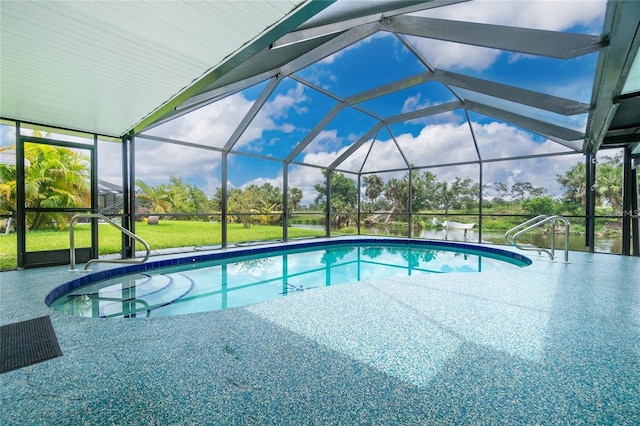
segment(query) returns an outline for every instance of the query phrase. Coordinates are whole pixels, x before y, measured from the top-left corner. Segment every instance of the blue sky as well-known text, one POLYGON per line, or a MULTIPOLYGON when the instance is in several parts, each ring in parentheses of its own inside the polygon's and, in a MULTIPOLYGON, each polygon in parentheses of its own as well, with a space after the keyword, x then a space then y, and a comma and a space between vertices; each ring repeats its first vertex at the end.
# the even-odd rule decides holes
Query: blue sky
MULTIPOLYGON (((474 132, 483 160, 552 152, 565 152, 569 149, 511 124, 470 112, 471 125, 461 109, 426 118, 389 125, 394 138, 385 128, 377 135, 369 156, 370 141, 366 143, 338 168, 351 171, 388 170, 405 166, 397 147, 401 147, 408 161, 417 166, 459 163, 478 160, 470 129, 474 132)), ((564 61, 407 36, 406 40, 435 68, 498 82, 589 103, 597 58, 596 53, 564 61)), ((297 76, 341 97, 347 97, 399 79, 425 72, 427 68, 392 34, 380 32, 297 72, 297 76)), ((336 100, 290 78, 285 77, 235 146, 237 151, 283 159, 336 104, 336 100)), ((423 16, 591 34, 600 34, 605 8, 605 1, 477 1, 420 12, 423 16)), ((152 185, 167 182, 170 175, 182 176, 185 180, 197 184, 211 196, 220 185, 220 153, 154 142, 138 138, 137 177, 152 185)), ((218 148, 224 146, 237 125, 267 84, 261 83, 151 130, 151 134, 218 148)), ((325 166, 337 158, 376 123, 375 119, 352 106, 342 110, 297 157, 296 161, 325 166)), ((554 177, 584 158, 578 154, 554 159, 524 160, 485 164, 484 183, 530 181, 536 186, 546 186, 553 192, 560 191, 554 177)), ((383 118, 455 100, 454 96, 442 83, 430 82, 357 105, 383 118)), ((282 163, 237 155, 229 157, 229 186, 234 187, 269 182, 277 187, 282 185, 282 163)), ((302 188, 307 203, 316 198, 313 186, 321 181, 320 169, 292 164, 289 168, 289 185, 302 188)), ((564 124, 584 131, 587 115, 571 117, 554 116, 529 108, 520 110, 495 100, 482 98, 530 116, 564 124)), ((478 180, 478 165, 460 165, 430 169, 443 181, 459 176, 478 180)), ((118 182, 117 169, 111 177, 110 168, 101 166, 101 178, 118 182)), ((385 180, 404 173, 384 173, 385 180)), ((120 161, 103 157, 102 162, 120 161)), ((465 98, 474 94, 459 91, 465 98)))

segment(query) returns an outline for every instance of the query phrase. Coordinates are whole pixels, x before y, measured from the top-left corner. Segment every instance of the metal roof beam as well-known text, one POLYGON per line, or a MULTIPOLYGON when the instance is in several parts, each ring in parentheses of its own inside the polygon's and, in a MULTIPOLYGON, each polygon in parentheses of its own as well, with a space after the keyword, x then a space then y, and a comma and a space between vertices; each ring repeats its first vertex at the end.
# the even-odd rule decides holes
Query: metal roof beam
POLYGON ((327 90, 315 84, 296 75, 291 75, 288 77, 294 80, 327 96, 339 102, 343 102, 345 100, 334 93, 327 90))
POLYGON ((433 73, 429 72, 424 72, 417 75, 412 76, 377 87, 351 96, 344 100, 349 104, 355 104, 363 102, 392 93, 427 82, 434 79, 433 73))
POLYGON ((225 145, 223 149, 224 152, 229 152, 234 146, 266 102, 277 86, 280 81, 280 79, 276 77, 271 80, 255 101, 249 110, 225 145))
POLYGON ((385 127, 395 144, 395 145, 403 159, 407 167, 411 168, 413 166, 412 165, 408 160, 404 152, 400 146, 395 136, 391 130, 388 126, 389 125, 385 125, 385 127))
POLYGON ((143 133, 160 125, 189 113, 210 104, 241 91, 256 84, 274 77, 278 74, 278 70, 272 70, 247 79, 243 80, 220 88, 205 92, 187 100, 163 117, 141 131, 143 133))
POLYGON ((456 109, 462 108, 467 104, 459 101, 454 101, 448 103, 437 105, 405 113, 390 117, 383 122, 386 124, 390 124, 422 118, 429 116, 452 111, 456 109))
POLYGON ((567 59, 598 51, 602 46, 601 38, 597 36, 542 30, 447 20, 410 16, 393 16, 381 22, 382 29, 404 34, 478 46, 562 59, 567 59))
POLYGON ((347 47, 352 44, 378 31, 379 27, 378 23, 373 23, 354 28, 338 36, 316 48, 304 54, 281 67, 280 71, 284 76, 288 76, 347 47))
POLYGON ((383 127, 383 122, 378 122, 366 133, 359 139, 355 142, 342 154, 330 164, 327 168, 329 171, 333 170, 349 157, 377 132, 383 127))
POLYGON ((594 82, 592 101, 595 109, 590 116, 587 125, 587 137, 583 149, 586 153, 595 153, 600 147, 617 110, 618 106, 618 98, 623 88, 624 83, 630 71, 634 58, 640 47, 640 24, 638 20, 640 13, 640 2, 634 1, 617 1, 608 3, 603 32, 611 41, 609 46, 600 55, 597 66, 597 72, 594 82))
POLYGON ((240 81, 232 83, 222 87, 201 93, 187 100, 176 107, 176 110, 180 110, 194 107, 198 108, 248 88, 276 76, 280 70, 273 69, 240 81))
POLYGON ((346 105, 342 102, 335 105, 325 116, 309 133, 301 142, 296 145, 285 161, 286 165, 287 164, 291 163, 313 140, 332 119, 343 110, 346 105))
POLYGON ((516 87, 451 72, 439 70, 435 70, 434 80, 442 83, 448 86, 453 86, 502 99, 567 116, 588 113, 590 110, 590 105, 568 99, 545 94, 516 87))
POLYGON ((575 149, 572 145, 565 145, 565 142, 583 139, 585 134, 577 131, 541 121, 500 109, 475 102, 465 101, 464 104, 465 109, 473 111, 487 116, 496 118, 519 126, 530 131, 534 132, 549 138, 570 148, 575 149))
MULTIPOLYGON (((328 24, 315 26, 296 31, 290 32, 274 42, 269 48, 275 49, 306 41, 321 37, 346 31, 358 26, 376 22, 388 17, 410 13, 470 1, 468 0, 431 0, 433 1, 424 2, 406 7, 373 14, 369 14, 328 24)), ((395 6, 392 2, 389 6, 395 6)))

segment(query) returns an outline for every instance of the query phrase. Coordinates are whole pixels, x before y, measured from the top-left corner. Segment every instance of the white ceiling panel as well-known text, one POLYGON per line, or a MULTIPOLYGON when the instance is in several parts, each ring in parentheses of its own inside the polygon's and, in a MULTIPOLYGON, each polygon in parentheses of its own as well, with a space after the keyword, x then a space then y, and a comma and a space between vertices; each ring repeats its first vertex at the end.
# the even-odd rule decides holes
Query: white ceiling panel
MULTIPOLYGON (((283 23, 286 17, 303 10, 308 2, 297 0, 256 1, 63 1, 43 2, 21 1, 0 3, 1 12, 0 113, 2 117, 115 136, 124 134, 143 119, 268 31, 283 23)), ((285 33, 298 23, 294 21, 279 32, 285 33)))

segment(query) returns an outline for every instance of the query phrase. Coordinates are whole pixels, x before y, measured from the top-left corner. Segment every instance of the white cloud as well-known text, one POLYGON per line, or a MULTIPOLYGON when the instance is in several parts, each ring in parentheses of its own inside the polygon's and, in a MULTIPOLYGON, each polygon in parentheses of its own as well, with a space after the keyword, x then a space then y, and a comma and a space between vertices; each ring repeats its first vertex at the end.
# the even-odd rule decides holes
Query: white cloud
MULTIPOLYGON (((169 144, 146 141, 141 137, 138 144, 139 150, 144 152, 136 164, 138 176, 152 185, 167 182, 170 175, 182 176, 187 180, 195 178, 206 181, 204 190, 211 196, 219 184, 219 169, 220 157, 219 153, 169 144)), ((221 148, 225 145, 253 103, 239 93, 199 109, 149 132, 151 134, 194 143, 221 148)), ((277 94, 272 100, 266 103, 234 147, 239 148, 244 146, 246 150, 253 152, 262 152, 265 146, 274 142, 261 140, 265 131, 277 130, 287 134, 296 130, 295 122, 288 120, 294 116, 306 112, 309 99, 305 94, 303 85, 297 84, 284 93, 277 94)))
POLYGON ((136 142, 136 178, 141 179, 150 185, 155 185, 168 182, 170 176, 182 176, 187 182, 196 179, 206 182, 203 189, 209 196, 214 194, 215 189, 214 185, 219 186, 220 170, 220 153, 165 143, 161 143, 138 138, 136 142))
POLYGON ((385 32, 378 32, 373 34, 334 53, 325 58, 318 62, 318 64, 326 65, 330 65, 334 63, 337 59, 343 56, 346 52, 357 49, 363 45, 370 43, 374 39, 389 37, 394 37, 391 33, 385 32))
POLYGON ((310 160, 316 154, 322 155, 331 153, 334 156, 336 151, 340 148, 344 139, 338 135, 338 131, 334 129, 331 130, 322 130, 303 151, 309 154, 307 154, 304 161, 313 164, 323 164, 311 161, 306 161, 307 156, 310 160))
POLYGON ((331 70, 327 68, 320 68, 317 66, 312 66, 313 69, 311 73, 305 75, 305 79, 312 83, 321 87, 327 90, 331 89, 330 85, 323 83, 326 81, 334 82, 338 80, 335 74, 331 72, 331 70))
POLYGON ((408 36, 407 38, 420 54, 425 57, 431 66, 441 69, 454 70, 461 70, 468 69, 479 72, 490 67, 496 60, 502 51, 486 48, 437 40, 408 36))
POLYGON ((417 13, 419 15, 444 19, 459 20, 480 23, 521 27, 554 31, 564 31, 579 25, 597 31, 595 27, 604 13, 606 6, 606 0, 537 0, 477 0, 450 6, 432 9, 428 11, 417 13))
POLYGON ((271 131, 276 130, 285 133, 292 133, 296 128, 295 124, 286 120, 293 119, 292 116, 301 115, 307 112, 308 108, 306 105, 310 102, 310 98, 305 94, 305 86, 299 83, 285 93, 278 94, 271 100, 265 103, 252 122, 238 141, 235 148, 245 147, 251 144, 252 151, 257 152, 261 151, 259 145, 265 131, 271 131))
POLYGON ((404 102, 403 105, 401 112, 404 113, 411 112, 423 107, 420 103, 421 97, 421 93, 417 93, 416 95, 408 97, 404 102))
MULTIPOLYGON (((574 1, 567 0, 549 1, 517 1, 478 0, 416 13, 416 15, 445 19, 555 31, 565 31, 577 26, 585 27, 592 33, 599 33, 601 20, 606 6, 606 0, 574 1)), ((409 37, 419 52, 436 68, 455 70, 468 69, 480 72, 490 67, 496 60, 501 52, 497 50, 415 37, 409 37)), ((526 56, 518 54, 509 56, 510 61, 514 62, 526 56)))
POLYGON ((167 137, 210 146, 221 147, 225 145, 237 126, 248 111, 253 102, 248 100, 241 94, 234 94, 223 99, 192 112, 176 120, 178 128, 173 131, 163 132, 167 137))
MULTIPOLYGON (((468 124, 464 122, 459 124, 451 123, 438 123, 425 126, 417 136, 408 133, 397 135, 396 139, 406 158, 416 167, 455 163, 476 162, 478 158, 468 124)), ((483 170, 483 180, 486 185, 495 182, 505 182, 510 186, 517 182, 530 182, 535 186, 542 186, 548 189, 552 195, 559 195, 561 191, 560 185, 555 180, 557 174, 562 174, 582 158, 579 153, 574 156, 561 156, 546 158, 525 159, 485 163, 483 170)), ((550 140, 540 141, 531 134, 505 123, 493 122, 485 124, 474 123, 473 128, 483 159, 492 159, 526 155, 533 155, 567 151, 567 149, 550 140)), ((397 169, 407 167, 392 138, 376 140, 363 170, 368 171, 397 169)), ((474 164, 446 167, 428 168, 442 180, 451 181, 457 177, 469 177, 479 182, 479 166, 474 164)), ((351 156, 339 165, 339 169, 345 170, 358 171, 367 154, 371 142, 367 142, 351 156)), ((328 165, 349 147, 343 147, 339 150, 310 153, 306 155, 303 161, 320 165, 328 165)), ((385 179, 402 177, 406 171, 385 173, 385 179)))

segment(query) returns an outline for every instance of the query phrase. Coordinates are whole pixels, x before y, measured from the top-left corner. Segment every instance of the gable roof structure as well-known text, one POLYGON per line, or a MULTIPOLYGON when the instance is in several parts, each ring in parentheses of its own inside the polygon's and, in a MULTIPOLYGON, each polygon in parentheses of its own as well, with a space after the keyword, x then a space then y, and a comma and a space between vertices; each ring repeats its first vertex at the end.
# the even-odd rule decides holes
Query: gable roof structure
MULTIPOLYGON (((372 143, 379 130, 397 138, 391 129, 395 123, 439 117, 453 110, 468 118, 470 114, 512 124, 575 152, 594 153, 602 147, 630 145, 640 155, 640 66, 637 52, 640 45, 640 1, 609 1, 603 11, 600 32, 546 29, 544 23, 536 27, 471 19, 468 12, 474 3, 461 0, 406 1, 273 1, 255 2, 2 2, 0 85, 1 91, 0 116, 4 119, 26 122, 115 137, 141 133, 260 83, 265 88, 221 149, 228 152, 235 148, 273 91, 286 79, 292 79, 335 103, 285 157, 285 163, 302 161, 300 154, 313 145, 328 123, 346 113, 365 116, 372 124, 335 157, 315 165, 338 170, 350 156, 372 143), (389 80, 346 94, 311 80, 305 70, 379 36, 390 37, 417 66, 404 74, 389 70, 389 80), (585 83, 592 95, 582 99, 566 95, 566 90, 549 91, 532 83, 504 77, 518 75, 523 58, 547 61, 551 78, 568 63, 588 57, 594 65, 593 77, 585 83), (448 102, 418 105, 398 112, 373 112, 375 102, 428 83, 447 94, 448 102), (440 58, 463 47, 469 52, 488 49, 505 58, 501 75, 456 69, 440 58)), ((395 141, 402 155, 402 141, 395 141)))

